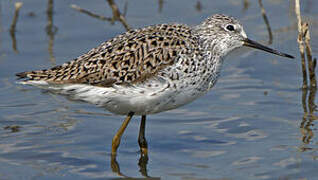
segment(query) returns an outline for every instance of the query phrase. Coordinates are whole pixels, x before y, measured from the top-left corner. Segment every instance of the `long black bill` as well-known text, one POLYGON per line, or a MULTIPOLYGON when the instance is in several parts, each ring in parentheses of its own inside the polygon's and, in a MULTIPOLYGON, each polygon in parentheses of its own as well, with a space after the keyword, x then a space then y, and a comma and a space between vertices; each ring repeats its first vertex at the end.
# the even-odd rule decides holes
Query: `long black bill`
POLYGON ((281 56, 289 58, 293 58, 295 57, 288 54, 283 53, 278 51, 265 46, 257 42, 251 40, 247 38, 243 40, 244 44, 242 45, 258 49, 271 53, 281 56))

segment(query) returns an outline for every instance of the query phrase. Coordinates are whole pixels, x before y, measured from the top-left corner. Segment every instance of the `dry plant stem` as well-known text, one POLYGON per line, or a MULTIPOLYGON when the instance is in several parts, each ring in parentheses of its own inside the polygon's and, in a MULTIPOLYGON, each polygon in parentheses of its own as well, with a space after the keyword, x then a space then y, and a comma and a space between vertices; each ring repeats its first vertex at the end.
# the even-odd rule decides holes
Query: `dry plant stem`
POLYGON ((244 0, 243 5, 243 9, 245 12, 248 8, 250 4, 249 0, 244 0))
POLYGON ((302 89, 302 104, 304 113, 304 117, 307 117, 308 111, 307 105, 308 107, 307 101, 307 97, 308 93, 307 89, 302 89))
POLYGON ((303 77, 303 89, 302 102, 304 113, 302 122, 300 126, 300 129, 303 136, 302 140, 304 145, 299 148, 303 152, 309 149, 305 145, 309 144, 314 134, 312 130, 312 121, 318 118, 313 114, 316 108, 315 101, 316 90, 317 92, 315 73, 316 59, 312 60, 312 55, 310 43, 310 35, 309 30, 308 23, 301 23, 300 7, 299 0, 295 0, 295 12, 297 17, 298 23, 298 40, 299 48, 301 56, 302 63, 303 77), (306 52, 310 82, 309 95, 308 100, 307 97, 308 88, 307 75, 305 59, 305 49, 306 52))
POLYGON ((10 32, 11 31, 15 32, 17 20, 18 20, 19 12, 19 11, 23 4, 22 2, 16 2, 15 5, 15 11, 12 23, 10 28, 10 32))
POLYGON ((317 107, 315 104, 315 100, 317 89, 315 88, 311 88, 309 93, 308 102, 308 107, 311 118, 313 118, 315 116, 314 112, 316 111, 316 107, 317 107))
POLYGON ((161 13, 163 8, 164 0, 158 0, 158 12, 161 13))
POLYGON ((302 88, 307 88, 308 86, 307 77, 307 73, 305 60, 304 47, 303 37, 302 24, 300 13, 300 7, 299 0, 295 0, 295 12, 297 17, 298 23, 298 37, 297 42, 298 40, 299 47, 301 58, 302 64, 303 80, 303 84, 302 88))
POLYGON ((123 16, 126 17, 128 6, 128 2, 126 0, 124 7, 124 9, 123 16))
POLYGON ((16 25, 18 20, 19 12, 19 11, 23 4, 22 2, 16 2, 15 5, 15 11, 12 23, 10 27, 10 33, 12 40, 12 47, 14 51, 15 52, 17 53, 18 52, 17 48, 15 35, 16 29, 16 25))
POLYGON ((50 58, 50 60, 53 66, 57 65, 56 64, 56 60, 54 56, 53 50, 54 42, 54 37, 57 30, 53 23, 53 9, 54 5, 53 0, 49 0, 48 2, 47 13, 47 22, 46 31, 49 38, 48 46, 48 50, 50 58))
POLYGON ((105 21, 112 21, 112 18, 105 17, 91 12, 87 10, 83 9, 78 6, 74 4, 72 4, 71 7, 72 8, 80 12, 88 15, 95 18, 105 21))
POLYGON ((127 22, 126 21, 125 17, 123 16, 119 10, 119 9, 116 4, 115 4, 113 0, 107 0, 108 3, 112 10, 113 14, 113 16, 112 21, 119 20, 123 25, 127 31, 131 29, 127 22))
POLYGON ((262 0, 257 1, 259 2, 259 7, 260 5, 262 15, 267 28, 268 33, 269 35, 269 39, 268 44, 272 44, 273 37, 271 29, 268 18, 267 19, 266 12, 262 3, 262 0))
POLYGON ((123 25, 127 31, 131 29, 126 20, 124 16, 125 15, 122 15, 117 6, 114 2, 113 0, 107 0, 108 3, 112 10, 113 16, 112 18, 102 16, 91 12, 87 10, 83 9, 76 5, 71 5, 71 9, 72 8, 80 12, 88 15, 94 18, 96 18, 100 20, 107 21, 111 22, 113 25, 114 21, 120 21, 123 25))
POLYGON ((303 33, 303 35, 305 39, 305 46, 307 58, 308 63, 308 67, 310 82, 310 88, 316 88, 317 86, 316 78, 315 73, 315 69, 314 64, 312 58, 312 52, 310 44, 310 36, 309 27, 308 23, 304 23, 302 27, 304 35, 303 33))
POLYGON ((243 0, 244 7, 245 6, 249 6, 250 3, 249 0, 243 0))
MULTIPOLYGON (((316 108, 315 102, 315 98, 317 89, 315 88, 310 88, 309 91, 309 95, 308 95, 308 91, 307 89, 303 89, 302 92, 303 92, 302 97, 302 103, 304 112, 303 119, 300 125, 300 130, 303 136, 302 140, 304 144, 309 144, 314 135, 314 134, 312 130, 313 126, 312 122, 315 120, 317 120, 317 118, 314 113, 316 108)), ((301 149, 302 151, 306 151, 307 150, 306 147, 302 147, 301 149)))
POLYGON ((10 29, 10 34, 12 41, 12 47, 14 52, 17 53, 18 53, 17 44, 16 42, 15 31, 11 31, 10 29))
POLYGON ((195 9, 199 12, 201 12, 202 8, 201 2, 199 1, 198 0, 195 6, 195 9))

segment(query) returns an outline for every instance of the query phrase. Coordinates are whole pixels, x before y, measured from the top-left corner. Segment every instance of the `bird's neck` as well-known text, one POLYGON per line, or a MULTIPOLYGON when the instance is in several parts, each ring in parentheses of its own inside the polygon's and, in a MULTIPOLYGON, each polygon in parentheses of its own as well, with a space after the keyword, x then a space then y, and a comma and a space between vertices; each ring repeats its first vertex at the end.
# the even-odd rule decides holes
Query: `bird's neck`
POLYGON ((227 47, 226 38, 223 37, 223 38, 215 33, 216 32, 211 32, 210 30, 205 28, 205 26, 199 25, 198 25, 193 28, 193 33, 197 40, 202 50, 205 51, 210 52, 213 56, 224 57, 229 53, 230 49, 227 47))
POLYGON ((209 38, 201 38, 199 44, 200 44, 200 48, 202 55, 201 66, 199 66, 199 67, 203 68, 197 72, 200 73, 203 78, 201 78, 202 82, 202 86, 206 88, 206 90, 208 90, 212 88, 216 82, 219 76, 222 67, 223 61, 226 55, 220 48, 217 44, 218 43, 214 41, 209 38))
POLYGON ((222 57, 213 55, 210 51, 202 51, 201 56, 198 61, 195 61, 194 64, 190 65, 189 69, 192 69, 192 65, 194 67, 193 76, 195 79, 198 90, 199 91, 206 92, 213 87, 217 80, 219 76, 223 62, 223 58, 222 57))

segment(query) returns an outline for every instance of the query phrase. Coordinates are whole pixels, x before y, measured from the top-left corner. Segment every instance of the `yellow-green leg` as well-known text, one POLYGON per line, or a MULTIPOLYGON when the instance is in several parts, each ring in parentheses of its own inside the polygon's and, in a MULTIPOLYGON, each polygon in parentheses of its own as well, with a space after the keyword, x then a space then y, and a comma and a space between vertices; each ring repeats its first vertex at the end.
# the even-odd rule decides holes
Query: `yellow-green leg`
POLYGON ((134 112, 130 112, 127 116, 125 120, 122 124, 121 127, 120 127, 115 135, 112 140, 112 155, 116 155, 118 147, 119 147, 120 143, 121 137, 130 121, 134 114, 134 112))

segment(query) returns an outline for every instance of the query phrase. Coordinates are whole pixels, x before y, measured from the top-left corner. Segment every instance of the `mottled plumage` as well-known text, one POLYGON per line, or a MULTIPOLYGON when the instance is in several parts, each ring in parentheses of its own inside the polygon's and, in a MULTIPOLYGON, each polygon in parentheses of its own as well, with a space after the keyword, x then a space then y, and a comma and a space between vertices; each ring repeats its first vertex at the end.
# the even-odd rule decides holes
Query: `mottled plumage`
POLYGON ((164 68, 173 64, 176 57, 181 54, 192 53, 198 47, 198 43, 192 33, 191 28, 185 25, 173 24, 171 25, 163 24, 148 27, 141 29, 132 30, 116 37, 91 50, 87 53, 71 61, 59 66, 54 67, 50 69, 37 71, 28 72, 17 74, 21 77, 27 77, 28 80, 43 81, 54 84, 79 83, 83 83, 97 86, 108 87, 115 83, 116 84, 134 83, 143 81, 155 75, 164 68))
POLYGON ((282 56, 293 57, 269 48, 248 39, 239 21, 226 15, 213 15, 198 25, 192 27, 180 24, 164 24, 151 26, 140 29, 132 30, 107 41, 83 55, 67 63, 45 70, 18 73, 17 76, 24 78, 23 84, 39 85, 44 88, 56 90, 60 93, 104 107, 113 113, 128 115, 125 121, 113 140, 112 153, 115 154, 122 134, 125 128, 134 114, 143 116, 141 130, 139 138, 141 149, 146 147, 143 134, 146 115, 176 108, 192 101, 207 92, 216 82, 225 56, 234 49, 244 45, 273 53, 282 56))

